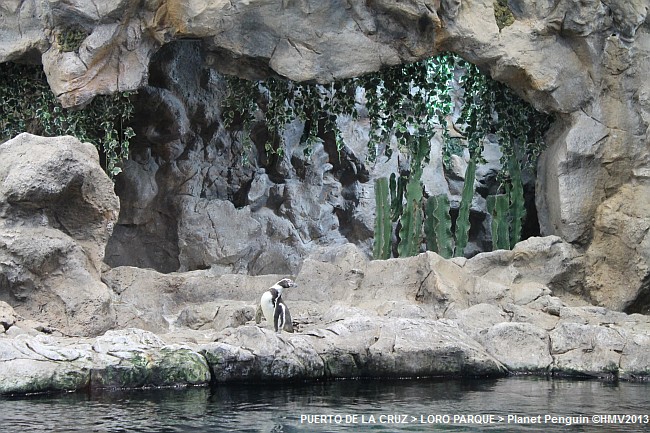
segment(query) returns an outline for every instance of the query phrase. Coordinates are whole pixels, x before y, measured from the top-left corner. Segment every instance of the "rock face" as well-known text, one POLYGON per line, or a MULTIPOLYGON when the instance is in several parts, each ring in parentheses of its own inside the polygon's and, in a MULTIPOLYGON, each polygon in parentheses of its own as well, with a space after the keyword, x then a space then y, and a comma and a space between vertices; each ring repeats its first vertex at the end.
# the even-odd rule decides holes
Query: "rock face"
POLYGON ((211 271, 169 274, 126 267, 113 269, 103 277, 118 295, 118 322, 123 326, 135 325, 163 335, 173 341, 216 339, 200 350, 214 367, 215 380, 266 379, 273 377, 310 378, 372 376, 399 372, 404 376, 498 373, 486 353, 503 365, 508 372, 579 375, 602 377, 643 378, 650 372, 642 356, 650 324, 647 316, 626 314, 580 304, 577 295, 571 306, 553 294, 552 288, 573 287, 568 277, 584 257, 567 243, 556 237, 528 239, 513 250, 481 254, 471 259, 445 260, 430 252, 412 258, 370 261, 353 245, 322 250, 308 258, 295 279, 299 286, 284 294, 300 332, 275 336, 263 322, 261 330, 252 324, 251 313, 259 299, 260 287, 266 287, 281 276, 216 275, 211 271), (199 337, 182 329, 187 327, 200 331, 199 337), (146 310, 148 314, 137 317, 133 312, 146 310), (166 286, 174 291, 161 294, 166 286))
MULTIPOLYGON (((312 242, 319 244, 346 243, 346 238, 338 230, 340 221, 335 212, 344 207, 340 181, 330 172, 332 167, 323 148, 317 149, 310 160, 303 156, 296 162, 284 161, 256 166, 243 161, 243 148, 220 124, 220 108, 223 98, 223 78, 214 72, 201 68, 202 52, 199 44, 188 42, 171 46, 157 54, 150 85, 141 91, 140 104, 151 117, 143 122, 137 134, 142 138, 117 185, 123 209, 115 233, 107 249, 107 261, 111 266, 126 265, 146 266, 165 272, 213 267, 222 271, 258 274, 297 271, 312 242), (133 243, 141 244, 143 248, 133 249, 133 243)), ((257 165, 257 156, 251 156, 257 165)))
POLYGON ((0 301, 0 333, 4 333, 8 329, 15 324, 16 319, 14 310, 10 305, 3 301, 0 301))
POLYGON ((187 347, 166 344, 156 335, 140 330, 110 331, 94 340, 76 340, 40 335, 30 337, 26 336, 0 340, 0 356, 2 367, 0 393, 28 393, 58 390, 78 390, 92 388, 128 388, 148 386, 199 385, 209 383, 210 371, 205 358, 187 347))
MULTIPOLYGON (((257 275, 277 272, 296 273, 305 257, 319 247, 353 242, 370 254, 374 233, 374 179, 403 171, 403 162, 409 159, 393 144, 393 158, 380 157, 377 163, 369 162, 367 142, 369 123, 367 118, 356 121, 341 118, 339 122, 347 146, 339 153, 333 134, 322 134, 324 140, 310 148, 300 140, 305 125, 297 120, 289 125, 282 138, 287 154, 282 158, 267 156, 264 146, 266 130, 258 125, 249 149, 221 125, 220 111, 225 90, 223 77, 201 66, 206 55, 195 40, 166 45, 153 59, 150 82, 140 93, 137 111, 145 114, 136 128, 138 141, 118 180, 116 189, 121 201, 121 215, 107 249, 107 263, 112 266, 140 266, 167 272, 213 268, 226 273, 237 272, 257 275)), ((490 220, 484 198, 493 189, 501 155, 496 143, 486 142, 484 153, 489 162, 478 170, 471 216, 474 225, 466 251, 468 255, 491 249, 490 220)), ((427 194, 450 194, 453 214, 459 205, 466 163, 464 156, 453 155, 459 169, 445 178, 442 162, 442 142, 435 136, 431 141, 430 164, 424 169, 423 181, 427 194)))
MULTIPOLYGON (((648 278, 647 253, 640 249, 619 247, 628 252, 603 267, 600 258, 610 255, 602 240, 613 235, 602 224, 603 214, 624 224, 617 229, 620 233, 641 233, 648 212, 631 218, 610 205, 633 192, 645 192, 649 181, 650 159, 648 146, 650 39, 647 2, 640 0, 584 1, 577 5, 567 0, 557 2, 509 1, 515 24, 499 29, 491 0, 374 2, 272 2, 263 0, 226 2, 197 0, 136 2, 130 0, 99 7, 89 1, 5 2, 0 6, 0 61, 41 59, 52 88, 66 106, 82 104, 96 94, 138 88, 166 74, 170 82, 185 77, 148 69, 150 59, 161 46, 177 39, 201 40, 200 64, 206 66, 197 86, 219 87, 214 70, 256 79, 275 74, 295 80, 330 81, 337 78, 356 76, 388 65, 417 60, 447 49, 460 54, 509 85, 540 110, 556 114, 557 119, 548 138, 548 147, 540 160, 536 199, 542 235, 556 234, 587 251, 587 274, 604 278, 585 280, 585 295, 593 301, 615 309, 644 310, 647 306, 648 278), (65 48, 67 34, 82 35, 79 47, 65 48), (607 275, 626 274, 623 284, 607 280, 607 275)), ((200 198, 229 200, 239 209, 240 195, 251 193, 252 202, 269 194, 271 199, 292 196, 292 187, 265 188, 277 173, 209 167, 184 158, 194 152, 207 151, 206 161, 217 161, 220 153, 232 151, 233 143, 223 136, 207 145, 215 135, 214 109, 203 96, 181 95, 167 85, 167 91, 144 92, 153 106, 164 104, 175 132, 151 131, 154 138, 167 144, 150 152, 163 152, 159 159, 134 158, 124 178, 125 183, 139 183, 141 187, 130 199, 151 203, 150 211, 134 212, 124 220, 144 218, 158 228, 149 245, 139 245, 142 258, 136 265, 149 265, 155 258, 165 271, 191 269, 215 264, 229 270, 246 267, 260 274, 275 268, 295 270, 284 257, 306 255, 295 245, 289 247, 278 240, 294 236, 306 245, 317 239, 331 244, 363 234, 362 212, 350 211, 345 195, 359 185, 333 182, 329 175, 338 169, 335 163, 317 176, 308 193, 319 202, 296 203, 289 209, 276 209, 247 223, 246 233, 265 254, 251 267, 237 262, 244 252, 238 248, 215 255, 210 245, 218 242, 206 228, 199 236, 207 237, 205 251, 193 251, 197 239, 182 230, 166 230, 170 227, 183 227, 187 213, 196 207, 206 224, 216 213, 200 198), (171 187, 182 191, 193 188, 198 201, 164 203, 170 191, 151 181, 158 168, 172 179, 171 187), (197 115, 184 100, 193 98, 209 122, 200 126, 203 143, 196 145, 195 130, 181 120, 197 115), (225 191, 222 176, 232 176, 255 188, 225 191), (154 220, 145 218, 162 208, 175 210, 154 220), (338 226, 358 227, 358 233, 340 235, 338 226), (305 227, 290 227, 302 218, 318 221, 305 227), (322 201, 330 189, 340 188, 342 194, 322 201), (269 234, 267 223, 283 227, 269 234), (168 248, 156 258, 151 249, 168 248), (286 219, 274 220, 285 211, 286 219)), ((122 236, 114 251, 124 248, 129 238, 141 239, 144 235, 126 223, 118 229, 122 236)))
POLYGON ((647 199, 650 195, 650 184, 644 183, 625 184, 612 196, 604 201, 597 209, 593 240, 587 252, 587 272, 586 283, 587 289, 595 303, 609 306, 615 309, 648 314, 650 310, 650 203, 647 199))
MULTIPOLYGON (((254 165, 243 162, 246 149, 221 126, 221 106, 225 89, 223 77, 213 71, 201 67, 203 53, 200 45, 194 42, 183 42, 160 51, 155 60, 149 85, 140 92, 138 104, 146 115, 137 129, 139 140, 116 186, 123 210, 107 250, 107 261, 111 266, 132 265, 151 268, 164 272, 214 268, 227 273, 235 272, 259 274, 297 271, 312 244, 340 244, 348 241, 339 231, 339 220, 335 212, 343 207, 340 182, 331 172, 328 155, 323 148, 317 149, 309 161, 304 157, 295 163, 285 161, 254 165)), ((258 158, 250 148, 252 161, 257 164, 258 158)))
POLYGON ((436 35, 434 31, 441 24, 432 2, 416 2, 406 5, 383 1, 369 5, 356 1, 350 3, 338 1, 292 4, 263 0, 230 2, 197 0, 178 2, 159 0, 143 3, 132 0, 121 1, 98 7, 86 0, 54 1, 5 2, 0 10, 0 28, 3 35, 3 49, 0 53, 0 61, 40 55, 53 90, 67 106, 81 104, 97 94, 137 88, 145 82, 150 58, 156 48, 174 39, 187 38, 202 38, 209 50, 208 61, 226 72, 234 72, 254 78, 274 73, 299 81, 314 80, 325 82, 377 70, 384 66, 420 59, 433 53, 436 35), (73 31, 87 36, 75 50, 68 51, 62 42, 67 34, 73 31))
POLYGON ((96 149, 90 144, 80 142, 72 137, 46 138, 23 134, 0 145, 0 278, 0 298, 14 306, 19 313, 32 318, 42 318, 67 333, 76 334, 98 334, 113 326, 113 316, 110 293, 99 277, 105 246, 119 211, 119 202, 112 190, 112 183, 101 169, 96 149))
MULTIPOLYGON (((164 274, 137 268, 115 268, 104 276, 114 293, 119 329, 94 338, 69 338, 48 327, 36 329, 34 324, 16 316, 11 307, 0 305, 0 319, 6 330, 0 337, 0 393, 17 393, 104 388, 136 388, 146 386, 204 385, 213 382, 378 377, 465 376, 502 376, 513 372, 646 381, 650 376, 650 317, 616 312, 601 307, 569 305, 553 295, 544 281, 557 281, 572 261, 568 244, 564 268, 537 273, 535 264, 543 262, 546 238, 538 238, 519 248, 517 266, 503 259, 500 272, 475 275, 470 269, 481 269, 488 258, 479 256, 470 260, 445 260, 433 253, 384 262, 370 261, 353 245, 325 250, 307 260, 296 278, 298 285, 285 293, 298 332, 275 334, 265 322, 257 326, 251 318, 261 289, 279 276, 210 275, 210 271, 164 274), (517 282, 507 285, 500 276, 516 266, 517 282)), ((561 241, 557 237, 551 241, 556 247, 561 241)))

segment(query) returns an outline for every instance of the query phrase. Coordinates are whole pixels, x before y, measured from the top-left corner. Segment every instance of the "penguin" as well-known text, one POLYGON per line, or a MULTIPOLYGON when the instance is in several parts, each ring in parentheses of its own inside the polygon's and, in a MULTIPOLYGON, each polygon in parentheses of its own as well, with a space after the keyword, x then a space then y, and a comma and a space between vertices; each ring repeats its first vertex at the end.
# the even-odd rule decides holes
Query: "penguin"
POLYGON ((273 323, 274 330, 279 333, 283 330, 292 333, 294 332, 290 313, 288 308, 281 297, 284 289, 297 286, 290 278, 284 278, 276 283, 263 293, 260 300, 261 311, 269 324, 273 323))
POLYGON ((288 308, 279 295, 276 301, 274 312, 274 318, 273 322, 275 331, 279 333, 283 330, 290 333, 294 332, 291 316, 288 308))

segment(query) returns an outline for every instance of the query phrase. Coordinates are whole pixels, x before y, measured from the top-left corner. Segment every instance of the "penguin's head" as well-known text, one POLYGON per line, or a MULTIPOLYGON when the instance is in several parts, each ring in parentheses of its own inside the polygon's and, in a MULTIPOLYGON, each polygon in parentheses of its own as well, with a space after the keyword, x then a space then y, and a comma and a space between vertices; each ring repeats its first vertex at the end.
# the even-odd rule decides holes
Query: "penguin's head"
POLYGON ((273 285, 272 288, 275 288, 279 293, 281 295, 284 289, 297 286, 295 282, 291 279, 287 278, 284 278, 273 285))

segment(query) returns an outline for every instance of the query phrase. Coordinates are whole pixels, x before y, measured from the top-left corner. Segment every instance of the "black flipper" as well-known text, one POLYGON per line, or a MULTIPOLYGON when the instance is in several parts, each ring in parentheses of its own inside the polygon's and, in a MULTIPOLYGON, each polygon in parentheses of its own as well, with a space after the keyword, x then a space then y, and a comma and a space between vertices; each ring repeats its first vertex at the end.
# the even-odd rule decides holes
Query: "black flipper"
POLYGON ((278 297, 275 302, 274 315, 274 328, 275 332, 277 332, 283 328, 285 320, 285 307, 282 302, 280 297, 278 297))

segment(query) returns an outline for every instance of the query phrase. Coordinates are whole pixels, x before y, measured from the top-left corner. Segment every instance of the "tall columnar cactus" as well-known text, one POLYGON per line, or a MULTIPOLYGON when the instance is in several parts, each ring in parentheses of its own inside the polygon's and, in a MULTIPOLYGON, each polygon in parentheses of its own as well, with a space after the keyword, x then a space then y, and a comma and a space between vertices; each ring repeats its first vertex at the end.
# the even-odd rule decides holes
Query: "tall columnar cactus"
POLYGON ((526 212, 524 200, 524 195, 521 170, 519 162, 515 155, 511 155, 509 159, 508 164, 512 186, 509 193, 511 223, 510 230, 510 249, 514 248, 515 244, 521 239, 522 229, 523 222, 525 218, 526 212))
POLYGON ((455 256, 459 257, 464 255, 464 250, 468 242, 469 237, 470 219, 470 209, 474 193, 474 184, 476 172, 476 159, 471 157, 466 170, 464 183, 458 217, 457 216, 455 236, 456 239, 455 256))
POLYGON ((410 143, 415 147, 412 152, 413 156, 411 163, 411 173, 406 187, 405 196, 405 203, 400 221, 402 226, 400 232, 400 242, 398 246, 398 253, 400 257, 406 257, 415 255, 419 253, 422 237, 422 201, 423 197, 421 179, 424 165, 424 161, 428 155, 430 149, 429 138, 428 136, 411 137, 417 141, 410 143))
POLYGON ((453 255, 453 240, 451 228, 450 205, 448 196, 444 194, 428 197, 425 207, 425 229, 427 248, 428 250, 435 251, 444 258, 451 258, 453 255))
POLYGON ((488 211, 492 216, 491 228, 492 234, 493 250, 504 249, 510 249, 509 228, 509 194, 500 194, 487 197, 487 207, 488 211))
POLYGON ((389 259, 391 250, 391 234, 392 230, 391 215, 391 208, 389 202, 389 183, 387 178, 380 178, 375 181, 375 198, 376 204, 375 227, 375 233, 373 251, 373 257, 376 259, 389 259))
POLYGON ((425 205, 424 214, 424 227, 426 246, 427 250, 429 251, 440 252, 437 244, 437 238, 435 230, 437 221, 434 219, 434 215, 436 207, 435 197, 429 197, 426 201, 425 205))
POLYGON ((396 177, 396 173, 392 173, 390 177, 390 196, 391 220, 396 223, 403 211, 403 203, 404 191, 407 181, 407 179, 403 176, 396 177))
POLYGON ((401 219, 400 242, 398 246, 398 253, 400 257, 405 257, 417 255, 420 248, 422 233, 422 211, 421 206, 422 198, 422 186, 420 180, 420 176, 414 176, 413 172, 406 187, 406 201, 401 219))

